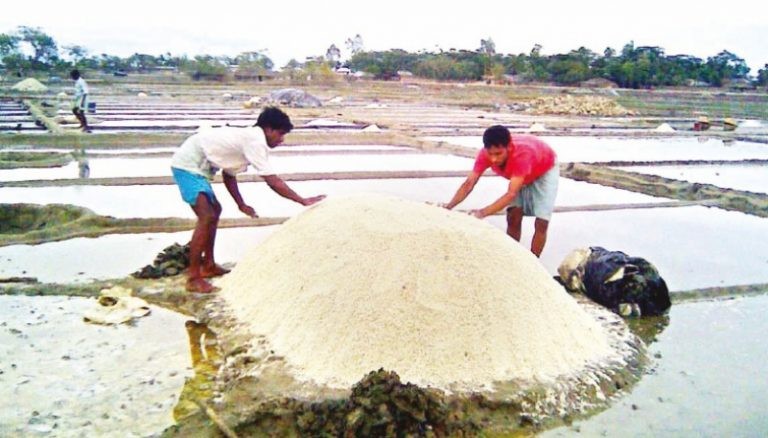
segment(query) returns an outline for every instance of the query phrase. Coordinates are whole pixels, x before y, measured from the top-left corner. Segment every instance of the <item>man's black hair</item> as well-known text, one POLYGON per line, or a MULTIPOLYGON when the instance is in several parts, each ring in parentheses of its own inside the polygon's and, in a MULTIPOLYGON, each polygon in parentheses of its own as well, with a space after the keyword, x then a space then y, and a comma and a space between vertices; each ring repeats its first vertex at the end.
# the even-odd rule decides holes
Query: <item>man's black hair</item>
POLYGON ((486 129, 483 135, 483 143, 485 148, 489 148, 493 146, 503 146, 505 147, 510 143, 511 137, 509 130, 505 127, 501 125, 496 125, 486 129))
POLYGON ((290 132, 293 128, 293 126, 288 115, 278 108, 274 107, 267 107, 262 111, 258 117, 256 125, 262 128, 268 127, 269 128, 282 131, 286 133, 290 132))
POLYGON ((79 70, 75 69, 73 69, 70 73, 70 77, 74 80, 75 80, 79 79, 81 75, 80 74, 79 70))

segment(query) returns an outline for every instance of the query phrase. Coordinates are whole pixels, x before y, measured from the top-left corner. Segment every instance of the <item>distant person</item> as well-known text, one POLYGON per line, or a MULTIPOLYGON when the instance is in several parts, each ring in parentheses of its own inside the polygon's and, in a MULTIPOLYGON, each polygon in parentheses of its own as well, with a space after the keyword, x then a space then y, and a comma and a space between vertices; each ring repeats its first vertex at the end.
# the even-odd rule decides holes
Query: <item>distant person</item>
POLYGON ((88 106, 88 99, 89 89, 87 84, 80 74, 79 70, 75 69, 70 72, 71 79, 75 81, 75 93, 72 111, 80 123, 80 127, 83 132, 91 133, 91 130, 88 125, 86 117, 86 113, 88 106))
POLYGON ((244 128, 215 128, 199 132, 186 139, 173 156, 171 165, 174 180, 180 189, 183 200, 190 204, 197 217, 197 223, 190 242, 190 260, 186 289, 191 292, 204 293, 214 292, 214 287, 205 279, 225 274, 229 271, 214 262, 214 246, 217 228, 222 208, 216 197, 209 181, 219 169, 223 169, 223 182, 241 212, 251 217, 258 217, 254 209, 243 201, 238 187, 236 174, 244 172, 250 163, 271 189, 281 196, 306 206, 311 205, 323 199, 324 195, 305 198, 293 191, 273 170, 268 160, 269 150, 280 145, 293 126, 288 116, 278 108, 268 107, 261 112, 254 127, 244 128))
POLYGON ((451 209, 458 205, 471 193, 482 174, 489 167, 497 174, 509 180, 507 192, 487 207, 470 212, 476 217, 483 218, 507 207, 507 234, 520 242, 523 216, 535 216, 535 229, 530 250, 539 258, 546 242, 548 227, 554 207, 559 181, 559 169, 555 152, 543 141, 534 135, 512 135, 505 126, 496 125, 489 128, 484 132, 483 139, 484 147, 477 155, 473 169, 448 203, 441 206, 451 209))

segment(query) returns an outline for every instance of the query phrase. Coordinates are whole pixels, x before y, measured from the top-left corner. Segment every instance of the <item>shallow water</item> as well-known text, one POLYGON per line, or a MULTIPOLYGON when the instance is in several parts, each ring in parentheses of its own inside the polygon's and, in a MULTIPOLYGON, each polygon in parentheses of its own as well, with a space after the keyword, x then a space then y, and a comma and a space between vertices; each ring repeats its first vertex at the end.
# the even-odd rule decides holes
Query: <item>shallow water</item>
POLYGON ((731 300, 673 305, 670 314, 670 324, 650 347, 650 355, 659 355, 653 372, 643 377, 639 383, 607 410, 591 418, 543 433, 542 437, 576 436, 581 437, 621 436, 644 437, 674 436, 679 437, 698 436, 763 437, 768 429, 768 418, 765 414, 765 408, 768 404, 768 381, 763 374, 768 358, 768 321, 764 316, 768 310, 768 295, 731 300))
MULTIPOLYGON (((768 145, 756 143, 737 141, 727 146, 722 140, 703 138, 671 138, 667 139, 645 138, 575 137, 553 137, 539 136, 556 151, 560 162, 587 162, 632 161, 691 160, 727 160, 764 159, 768 158, 768 145)), ((482 137, 478 136, 458 137, 430 137, 430 139, 479 150, 482 146, 482 137)))
MULTIPOLYGON (((40 282, 73 283, 124 277, 152 262, 155 256, 164 248, 174 243, 186 244, 190 239, 192 231, 172 233, 116 234, 102 236, 97 238, 77 238, 37 245, 16 245, 0 247, 0 277, 36 277, 40 282)), ((218 230, 215 251, 216 261, 220 263, 236 262, 251 248, 256 245, 273 232, 274 227, 260 227, 218 230)))
MULTIPOLYGON (((78 205, 91 209, 98 214, 124 218, 133 217, 175 217, 194 218, 193 210, 181 200, 178 188, 174 185, 158 185, 154 186, 81 186, 59 187, 0 187, 0 203, 33 203, 38 204, 61 203, 78 205)), ((307 196, 319 194, 340 195, 371 192, 388 194, 417 201, 448 202, 464 178, 424 178, 417 179, 343 180, 295 181, 287 183, 301 195, 307 196)), ((661 202, 669 200, 617 189, 561 178, 556 206, 573 206, 593 204, 607 204, 661 202)), ((244 183, 239 185, 242 196, 261 216, 289 216, 300 212, 304 207, 276 195, 265 183, 244 183)), ((506 191, 508 181, 498 176, 487 176, 480 179, 473 192, 458 208, 463 209, 482 208, 494 201, 506 191)), ((222 184, 214 184, 214 190, 223 207, 222 217, 236 218, 243 217, 222 184)))
MULTIPOLYGON (((583 212, 556 213, 550 223, 547 244, 542 255, 542 262, 553 275, 563 258, 573 249, 598 246, 645 258, 656 266, 672 291, 745 284, 768 283, 768 219, 714 208, 695 206, 691 207, 583 212)), ((522 243, 528 249, 533 231, 533 219, 525 218, 523 225, 522 243)), ((503 230, 506 226, 505 218, 495 217, 488 220, 503 230)))
MULTIPOLYGON (((344 151, 352 154, 356 151, 381 151, 390 152, 403 151, 414 152, 414 148, 402 146, 374 145, 283 145, 276 149, 270 152, 274 155, 279 155, 283 153, 290 153, 310 151, 313 152, 325 152, 323 151, 335 152, 344 151)), ((86 155, 91 153, 102 154, 112 154, 116 155, 127 154, 156 153, 174 153, 178 148, 178 146, 159 146, 155 147, 147 147, 96 149, 86 149, 86 155)), ((12 151, 31 152, 58 152, 69 153, 73 151, 73 147, 61 147, 57 148, 53 147, 44 148, 20 145, 8 147, 0 145, 0 152, 12 151)))
POLYGON ((172 413, 186 379, 192 375, 188 336, 183 323, 190 318, 153 305, 151 313, 130 325, 106 326, 84 323, 82 314, 96 304, 95 298, 0 296, 0 436, 145 436, 158 433, 174 423, 172 413))
POLYGON ((725 165, 719 164, 717 165, 655 166, 639 166, 623 167, 619 169, 640 173, 660 176, 695 183, 711 184, 723 188, 748 191, 759 193, 768 193, 768 165, 725 165))
MULTIPOLYGON (((269 159, 273 167, 279 174, 311 172, 377 171, 418 170, 430 171, 443 170, 466 170, 471 168, 473 162, 466 158, 448 155, 430 154, 390 154, 376 155, 351 153, 349 154, 314 154, 310 156, 284 155, 275 154, 269 159)), ((110 178, 170 175, 171 158, 167 157, 158 158, 89 158, 88 163, 91 178, 110 178)), ((66 166, 53 168, 29 168, 0 170, 0 181, 12 181, 54 179, 75 179, 79 177, 78 163, 74 162, 66 166)), ((246 174, 256 174, 250 166, 246 174)))

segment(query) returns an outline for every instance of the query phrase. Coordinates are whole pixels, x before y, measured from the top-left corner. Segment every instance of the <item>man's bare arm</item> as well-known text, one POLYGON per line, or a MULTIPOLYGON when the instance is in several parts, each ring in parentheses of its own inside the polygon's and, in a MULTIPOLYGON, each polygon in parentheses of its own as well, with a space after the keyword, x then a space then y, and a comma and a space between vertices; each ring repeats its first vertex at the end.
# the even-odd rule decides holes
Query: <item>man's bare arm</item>
POLYGON ((471 171, 465 180, 457 190, 450 202, 443 205, 446 209, 451 209, 459 204, 471 193, 479 179, 481 175, 475 171, 471 171))
POLYGON ((262 177, 269 187, 279 195, 285 198, 306 206, 311 205, 325 198, 325 195, 321 195, 308 198, 305 198, 299 195, 292 189, 277 175, 268 175, 262 177))
POLYGON ((223 173, 223 181, 225 186, 241 212, 251 217, 258 217, 254 209, 245 203, 240 193, 236 177, 227 173, 225 170, 223 173))
POLYGON ((510 178, 507 192, 491 204, 484 208, 472 212, 476 217, 481 218, 494 214, 509 205, 515 198, 523 185, 524 178, 522 176, 518 177, 514 177, 510 178))

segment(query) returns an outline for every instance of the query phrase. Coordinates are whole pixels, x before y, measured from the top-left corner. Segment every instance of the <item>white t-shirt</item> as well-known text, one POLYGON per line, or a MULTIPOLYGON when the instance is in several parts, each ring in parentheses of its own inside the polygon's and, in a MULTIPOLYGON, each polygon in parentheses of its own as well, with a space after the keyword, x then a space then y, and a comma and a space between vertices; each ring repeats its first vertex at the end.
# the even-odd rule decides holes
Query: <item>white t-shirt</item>
POLYGON ((75 99, 80 98, 84 95, 87 95, 89 92, 88 86, 84 79, 81 77, 75 81, 75 99))
POLYGON ((253 166, 259 176, 276 175, 269 162, 269 150, 263 130, 259 127, 239 128, 225 127, 208 129, 197 133, 188 138, 173 155, 171 166, 176 168, 184 170, 210 178, 221 168, 231 176, 244 172, 249 164, 253 166))

